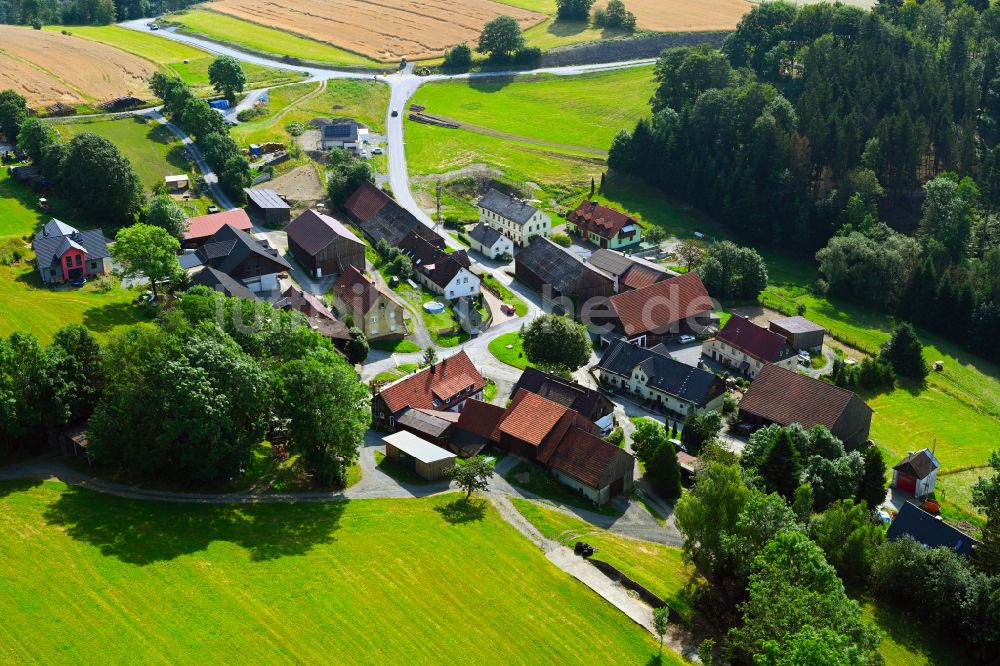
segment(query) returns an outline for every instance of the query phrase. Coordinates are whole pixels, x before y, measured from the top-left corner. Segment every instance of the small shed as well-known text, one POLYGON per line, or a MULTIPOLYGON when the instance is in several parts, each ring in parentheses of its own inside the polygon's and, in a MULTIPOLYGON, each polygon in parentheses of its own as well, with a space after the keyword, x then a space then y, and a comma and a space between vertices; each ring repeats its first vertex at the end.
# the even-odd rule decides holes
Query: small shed
POLYGON ((181 174, 177 175, 169 175, 164 177, 165 184, 168 190, 173 191, 183 191, 189 189, 189 177, 185 174, 181 174))
POLYGON ((777 319, 770 321, 770 330, 786 338, 795 351, 820 351, 823 346, 825 334, 825 328, 801 316, 795 316, 777 319))
POLYGON ((455 466, 456 462, 456 455, 417 436, 410 432, 400 431, 382 438, 385 445, 385 456, 404 467, 412 470, 418 475, 427 480, 436 480, 442 478, 446 470, 455 466))
POLYGON ((282 225, 289 223, 291 210, 288 203, 273 190, 269 189, 245 188, 245 192, 248 200, 247 209, 251 215, 267 225, 282 225))
POLYGON ((902 491, 911 493, 916 497, 924 497, 933 494, 940 463, 929 449, 925 448, 919 451, 911 452, 898 464, 893 469, 893 479, 892 486, 902 491))

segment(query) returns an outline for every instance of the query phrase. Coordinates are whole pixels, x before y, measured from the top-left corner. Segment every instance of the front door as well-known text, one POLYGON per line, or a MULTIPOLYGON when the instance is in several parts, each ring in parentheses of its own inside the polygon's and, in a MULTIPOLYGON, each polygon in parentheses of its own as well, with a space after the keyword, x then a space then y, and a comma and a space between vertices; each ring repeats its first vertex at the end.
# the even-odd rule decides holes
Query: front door
POLYGON ((611 483, 610 488, 609 496, 613 498, 623 493, 624 491, 624 482, 623 478, 619 478, 611 483))

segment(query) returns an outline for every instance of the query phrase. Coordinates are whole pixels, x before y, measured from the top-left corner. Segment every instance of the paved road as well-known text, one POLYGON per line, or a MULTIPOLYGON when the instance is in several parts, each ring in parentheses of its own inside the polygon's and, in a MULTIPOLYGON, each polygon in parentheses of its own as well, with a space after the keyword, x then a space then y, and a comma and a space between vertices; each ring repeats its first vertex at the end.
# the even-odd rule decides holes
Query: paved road
POLYGON ((193 139, 180 128, 167 120, 158 110, 152 110, 146 115, 164 125, 184 144, 185 148, 194 158, 197 166, 205 180, 206 187, 220 208, 227 210, 236 207, 224 192, 219 184, 218 176, 204 158, 193 139))

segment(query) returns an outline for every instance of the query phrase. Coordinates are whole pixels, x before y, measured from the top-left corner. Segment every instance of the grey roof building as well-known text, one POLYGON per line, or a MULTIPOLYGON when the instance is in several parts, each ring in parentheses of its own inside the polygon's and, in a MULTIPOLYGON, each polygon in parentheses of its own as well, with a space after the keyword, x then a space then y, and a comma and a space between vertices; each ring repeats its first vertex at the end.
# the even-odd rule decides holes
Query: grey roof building
POLYGON ((547 238, 535 237, 528 246, 515 255, 515 277, 529 287, 545 296, 546 292, 545 286, 549 287, 549 298, 563 297, 576 300, 579 305, 594 297, 609 297, 613 294, 614 284, 613 279, 601 271, 585 264, 567 250, 557 245, 547 238))
POLYGON ((357 122, 353 120, 345 120, 323 125, 321 129, 321 145, 323 149, 328 149, 336 147, 343 148, 347 148, 356 147, 359 139, 359 127, 357 122))
POLYGON ((36 255, 36 266, 43 282, 52 284, 104 274, 109 271, 109 241, 100 229, 81 231, 53 217, 32 239, 32 247, 36 255))
POLYGON ((494 213, 508 220, 524 226, 539 210, 522 200, 503 193, 495 189, 491 189, 478 201, 478 206, 494 213))
POLYGON ((268 189, 246 188, 244 190, 247 197, 247 210, 265 224, 282 224, 289 222, 291 209, 288 203, 283 200, 274 190, 268 189))
POLYGON ((941 519, 925 511, 912 503, 905 502, 886 533, 886 540, 893 541, 908 536, 924 546, 931 547, 946 547, 961 555, 968 557, 973 553, 973 549, 979 545, 979 541, 946 523, 941 519))
POLYGON ((202 285, 222 293, 227 296, 252 300, 257 300, 256 295, 240 282, 234 279, 227 274, 210 266, 202 266, 191 274, 191 285, 202 285))
POLYGON ((468 233, 470 237, 486 247, 492 247, 503 235, 496 229, 480 222, 468 233))
POLYGON ((289 263, 274 249, 270 247, 266 241, 253 238, 249 234, 230 225, 225 225, 194 253, 182 255, 179 260, 182 267, 189 270, 199 266, 207 266, 225 274, 255 292, 277 290, 277 274, 290 269, 289 263))

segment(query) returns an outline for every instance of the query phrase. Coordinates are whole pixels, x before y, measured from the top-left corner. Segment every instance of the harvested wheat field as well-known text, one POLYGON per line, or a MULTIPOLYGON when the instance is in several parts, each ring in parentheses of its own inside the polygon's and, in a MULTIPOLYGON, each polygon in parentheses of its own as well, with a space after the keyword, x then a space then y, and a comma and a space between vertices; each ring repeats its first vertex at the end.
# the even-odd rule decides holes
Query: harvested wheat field
MULTIPOLYGON (((448 48, 464 41, 474 44, 486 22, 500 15, 509 15, 518 19, 523 30, 538 24, 548 18, 542 14, 488 0, 398 0, 392 4, 369 0, 343 0, 334 3, 327 0, 219 0, 203 6, 242 19, 318 40, 382 61, 392 61, 400 58, 423 59, 440 56, 448 48)), ((650 0, 649 5, 655 5, 659 0, 650 0)))
POLYGON ((626 5, 637 17, 637 25, 642 29, 660 32, 674 32, 724 30, 734 29, 741 18, 755 6, 746 0, 627 0, 626 5))
POLYGON ((12 88, 27 98, 30 105, 41 106, 58 102, 73 104, 102 101, 131 93, 141 96, 148 94, 148 79, 157 68, 154 64, 110 46, 89 40, 47 31, 40 31, 8 25, 0 25, 0 89, 12 88))

